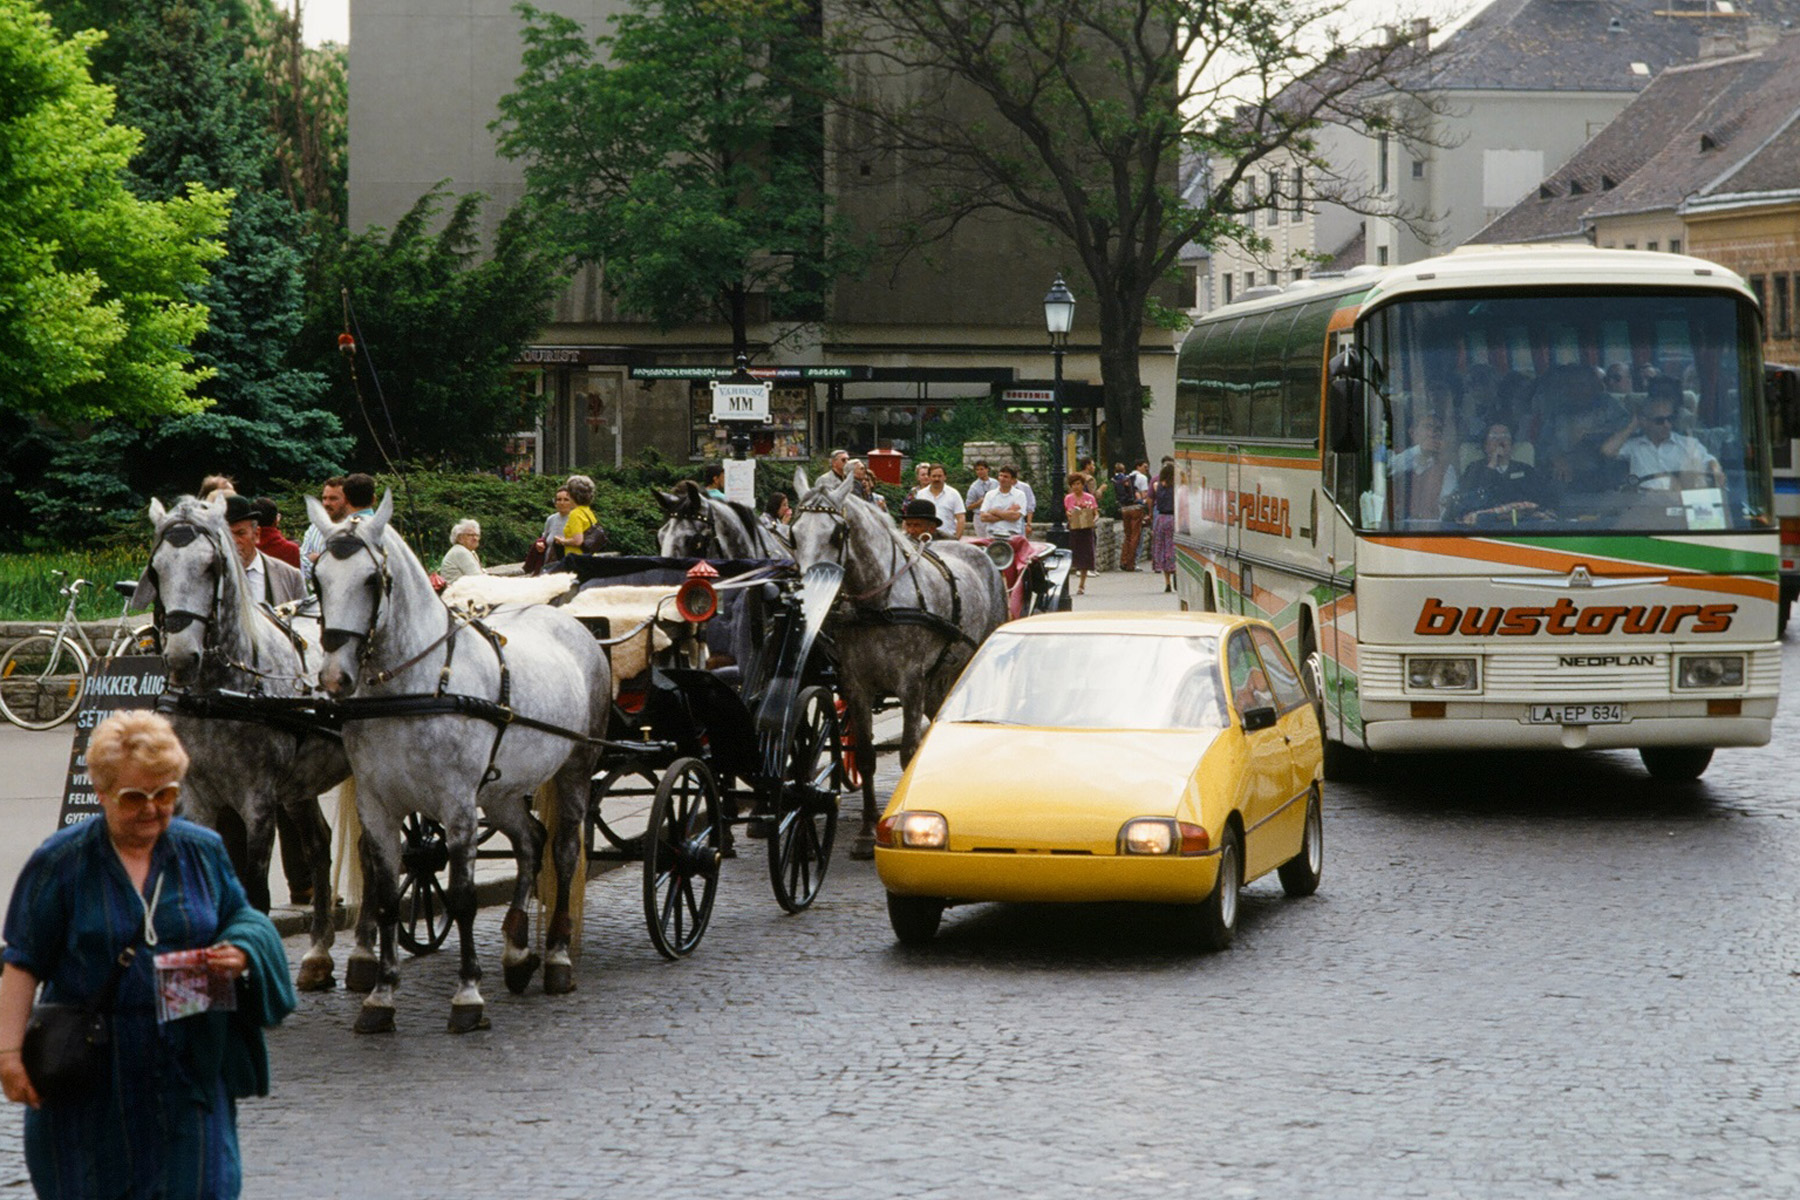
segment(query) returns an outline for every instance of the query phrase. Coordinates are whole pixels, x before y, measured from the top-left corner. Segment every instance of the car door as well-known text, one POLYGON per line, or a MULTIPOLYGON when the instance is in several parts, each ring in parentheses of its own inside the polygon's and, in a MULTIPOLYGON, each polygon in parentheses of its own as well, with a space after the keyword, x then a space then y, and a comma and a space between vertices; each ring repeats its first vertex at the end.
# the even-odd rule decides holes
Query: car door
POLYGON ((1279 709, 1264 666, 1254 647, 1248 628, 1233 632, 1227 648, 1227 676, 1231 689, 1231 703, 1246 746, 1245 764, 1246 776, 1240 786, 1243 807, 1245 880, 1255 878, 1279 863, 1274 855, 1279 848, 1268 827, 1285 800, 1292 783, 1293 768, 1287 738, 1279 722, 1257 731, 1243 728, 1244 712, 1263 706, 1279 709))
POLYGON ((1258 626, 1251 628, 1252 638, 1260 655, 1274 695, 1279 716, 1277 725, 1286 740, 1291 772, 1282 808, 1270 825, 1276 841, 1288 850, 1277 861, 1284 861, 1299 849, 1303 836, 1307 793, 1319 769, 1322 749, 1321 734, 1313 706, 1296 669, 1277 636, 1269 628, 1258 626))

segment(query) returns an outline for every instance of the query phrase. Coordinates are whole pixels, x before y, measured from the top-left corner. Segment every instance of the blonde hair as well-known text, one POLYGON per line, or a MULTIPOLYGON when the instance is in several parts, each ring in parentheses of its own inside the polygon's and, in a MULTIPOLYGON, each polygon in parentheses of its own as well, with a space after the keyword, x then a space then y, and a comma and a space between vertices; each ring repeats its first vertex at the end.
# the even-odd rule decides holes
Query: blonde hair
POLYGON ((189 765, 189 757, 166 718, 149 710, 126 710, 107 717, 91 733, 86 754, 87 767, 97 791, 110 792, 128 763, 134 762, 155 770, 164 771, 177 781, 184 777, 189 765))

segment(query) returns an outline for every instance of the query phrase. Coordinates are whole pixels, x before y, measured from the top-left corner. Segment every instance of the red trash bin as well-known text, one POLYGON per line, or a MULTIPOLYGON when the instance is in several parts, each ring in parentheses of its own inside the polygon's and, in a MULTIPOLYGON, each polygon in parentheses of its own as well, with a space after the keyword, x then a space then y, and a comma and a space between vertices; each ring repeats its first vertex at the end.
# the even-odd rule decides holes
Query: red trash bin
POLYGON ((891 449, 876 449, 870 451, 867 457, 868 466, 871 473, 878 481, 897 486, 901 483, 902 471, 902 453, 891 449))

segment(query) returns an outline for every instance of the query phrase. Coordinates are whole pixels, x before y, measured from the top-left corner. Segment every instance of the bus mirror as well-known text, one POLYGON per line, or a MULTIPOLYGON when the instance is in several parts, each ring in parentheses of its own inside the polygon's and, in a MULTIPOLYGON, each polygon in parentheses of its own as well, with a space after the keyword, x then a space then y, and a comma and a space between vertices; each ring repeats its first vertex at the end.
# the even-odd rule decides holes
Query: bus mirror
POLYGON ((1352 352, 1344 351, 1331 360, 1327 393, 1328 423, 1331 450, 1340 453, 1356 453, 1364 444, 1363 422, 1365 387, 1352 352))

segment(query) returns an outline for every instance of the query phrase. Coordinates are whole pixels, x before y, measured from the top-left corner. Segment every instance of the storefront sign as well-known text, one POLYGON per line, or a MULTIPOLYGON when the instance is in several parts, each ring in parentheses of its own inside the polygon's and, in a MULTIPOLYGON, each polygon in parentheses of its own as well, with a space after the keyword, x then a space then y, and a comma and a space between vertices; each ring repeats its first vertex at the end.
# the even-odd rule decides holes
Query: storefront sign
MULTIPOLYGON (((866 366, 771 366, 749 368, 747 373, 758 380, 800 381, 844 381, 869 378, 871 368, 866 366)), ((736 374, 736 368, 720 367, 655 366, 632 366, 628 372, 629 378, 636 380, 714 380, 727 378, 736 374)))
POLYGON ((749 421, 765 423, 769 420, 770 385, 762 382, 749 384, 714 382, 712 386, 712 420, 717 421, 749 421))

